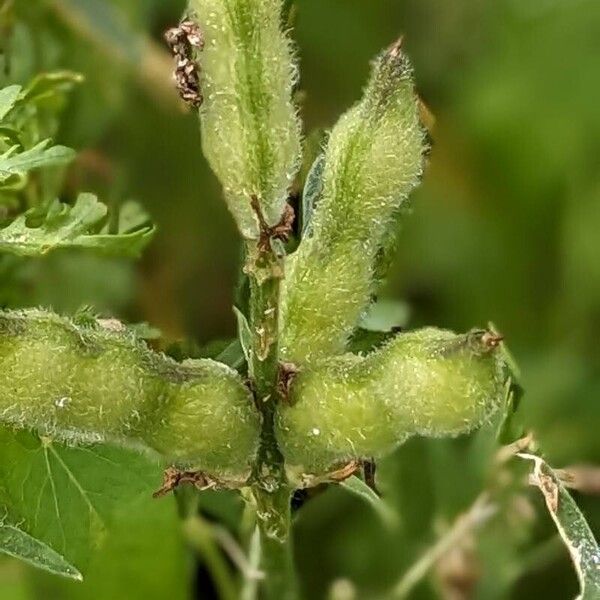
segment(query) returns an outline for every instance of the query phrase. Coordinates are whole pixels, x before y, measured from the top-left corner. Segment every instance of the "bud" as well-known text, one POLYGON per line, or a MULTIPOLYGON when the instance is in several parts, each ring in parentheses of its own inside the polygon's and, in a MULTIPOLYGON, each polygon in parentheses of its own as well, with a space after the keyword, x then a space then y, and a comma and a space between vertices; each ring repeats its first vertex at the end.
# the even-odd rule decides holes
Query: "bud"
POLYGON ((424 134, 419 122, 418 106, 409 62, 397 43, 381 55, 375 62, 372 75, 361 102, 344 115, 332 131, 325 151, 321 191, 308 229, 309 235, 303 239, 296 252, 288 261, 282 309, 283 313, 282 350, 285 360, 301 363, 343 352, 347 340, 369 303, 376 284, 377 257, 395 224, 398 211, 403 207, 410 192, 418 182, 422 171, 425 145, 424 134))
POLYGON ((502 402, 505 377, 504 361, 496 350, 500 338, 488 332, 476 331, 461 335, 428 327, 415 332, 400 334, 384 347, 364 357, 348 354, 305 367, 295 378, 290 389, 289 402, 281 407, 278 419, 278 441, 292 473, 322 474, 350 460, 384 456, 414 434, 433 437, 458 435, 481 425, 502 402))
POLYGON ((237 373, 226 366, 211 360, 196 360, 179 363, 152 351, 116 320, 103 321, 90 318, 83 325, 41 310, 0 313, 0 422, 19 428, 33 429, 44 435, 72 443, 84 443, 105 441, 140 441, 163 454, 168 461, 218 474, 241 478, 247 472, 258 443, 259 421, 250 393, 237 373))
POLYGON ((226 201, 243 235, 248 238, 257 238, 260 233, 257 218, 250 204, 252 197, 256 197, 268 225, 275 226, 281 219, 290 187, 299 165, 300 145, 300 126, 291 97, 297 74, 292 58, 291 42, 281 29, 282 0, 191 0, 190 8, 204 38, 203 50, 197 53, 200 70, 200 84, 204 101, 200 109, 204 153, 223 186, 226 201))

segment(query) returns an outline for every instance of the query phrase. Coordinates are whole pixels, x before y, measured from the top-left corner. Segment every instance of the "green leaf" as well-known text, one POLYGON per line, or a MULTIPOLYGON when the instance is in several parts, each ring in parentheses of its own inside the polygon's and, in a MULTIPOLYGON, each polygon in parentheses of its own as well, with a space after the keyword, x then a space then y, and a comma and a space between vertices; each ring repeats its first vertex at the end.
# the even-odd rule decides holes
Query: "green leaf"
POLYGON ((569 552, 579 580, 581 592, 576 600, 597 600, 600 596, 600 549, 584 516, 554 471, 541 457, 532 454, 522 453, 518 457, 534 462, 534 466, 530 478, 530 482, 539 488, 543 495, 549 512, 565 545, 569 552))
POLYGON ((59 554, 42 542, 26 533, 16 526, 5 524, 0 524, 0 552, 24 561, 31 565, 51 573, 80 581, 82 577, 81 573, 59 554))
POLYGON ((190 598, 191 574, 173 496, 157 500, 148 495, 140 498, 117 513, 102 548, 94 555, 82 583, 78 583, 49 576, 40 572, 29 578, 36 598, 50 598, 54 600, 111 600, 124 597, 128 600, 157 600, 165 598, 172 600, 186 600, 190 598))
POLYGON ((322 152, 315 160, 308 174, 302 195, 301 214, 301 227, 302 237, 310 234, 310 223, 314 208, 323 189, 323 174, 325 163, 325 156, 322 152))
POLYGON ((154 228, 141 220, 127 215, 116 234, 110 234, 105 228, 96 233, 107 213, 107 207, 91 194, 81 194, 73 207, 56 201, 51 204, 46 213, 41 215, 41 223, 38 209, 33 209, 15 219, 10 225, 0 231, 0 250, 22 256, 38 256, 43 255, 57 248, 74 247, 93 249, 103 254, 123 256, 138 256, 154 234, 154 228))
POLYGON ((216 360, 223 363, 237 370, 243 366, 245 362, 245 357, 243 348, 239 339, 234 339, 217 355, 216 360))
POLYGON ((363 480, 356 476, 353 476, 340 483, 341 487, 360 499, 370 505, 379 517, 384 525, 391 529, 395 528, 398 524, 398 517, 394 510, 385 503, 363 480))
POLYGON ((141 453, 105 445, 75 447, 57 444, 48 438, 40 438, 26 431, 16 432, 8 428, 0 428, 0 510, 6 515, 3 524, 17 526, 24 532, 48 546, 81 571, 85 570, 93 550, 99 546, 109 529, 114 513, 143 495, 149 495, 160 483, 160 470, 156 464, 141 453))
POLYGON ((13 127, 7 126, 0 126, 0 138, 3 138, 9 142, 10 142, 11 146, 21 146, 21 141, 19 135, 19 131, 13 127))
POLYGON ((14 146, 0 156, 0 186, 4 180, 14 175, 23 176, 28 172, 41 167, 58 166, 66 164, 74 158, 75 153, 72 149, 62 146, 54 146, 48 147, 51 140, 44 140, 30 149, 20 152, 18 146, 14 146))
POLYGON ((236 317, 238 330, 238 337, 246 360, 250 365, 251 361, 250 354, 252 346, 252 333, 247 318, 238 308, 234 306, 233 310, 236 317))
POLYGON ((21 91, 21 86, 17 85, 11 85, 0 90, 0 120, 2 120, 14 106, 18 98, 21 91))
POLYGON ((81 74, 71 71, 54 71, 56 72, 43 73, 39 74, 28 84, 19 97, 19 103, 33 103, 69 90, 75 85, 82 82, 84 78, 81 74))

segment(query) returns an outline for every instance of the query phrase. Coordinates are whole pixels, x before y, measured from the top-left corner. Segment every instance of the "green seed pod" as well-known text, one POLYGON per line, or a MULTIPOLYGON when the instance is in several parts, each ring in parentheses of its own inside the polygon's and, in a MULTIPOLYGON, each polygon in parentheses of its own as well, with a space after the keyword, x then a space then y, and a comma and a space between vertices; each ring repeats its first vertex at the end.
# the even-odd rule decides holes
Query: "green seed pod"
POLYGON ((372 76, 361 102, 344 115, 332 131, 323 157, 322 186, 308 231, 295 254, 288 260, 282 307, 282 352, 286 360, 299 363, 342 353, 348 338, 369 303, 375 286, 377 257, 396 221, 396 216, 421 176, 425 143, 419 117, 410 64, 397 43, 381 55, 375 63, 372 76))
POLYGON ((86 443, 107 440, 138 441, 160 452, 167 460, 226 477, 240 478, 249 472, 249 466, 258 445, 259 418, 252 403, 252 396, 237 373, 226 366, 211 360, 196 360, 180 363, 150 350, 118 321, 88 319, 82 325, 45 311, 0 312, 0 422, 23 428, 33 429, 42 434, 73 443, 86 443))
POLYGON ((243 235, 248 238, 257 238, 259 234, 258 221, 250 203, 253 196, 257 198, 268 225, 276 225, 281 219, 290 187, 300 163, 300 126, 292 99, 292 89, 297 78, 297 72, 292 60, 291 42, 281 29, 282 0, 190 0, 190 9, 204 36, 204 46, 198 57, 204 102, 200 110, 204 153, 223 186, 226 200, 243 235))
POLYGON ((347 461, 369 457, 383 457, 410 436, 416 434, 433 437, 458 435, 482 424, 499 405, 503 396, 505 369, 500 353, 495 351, 499 338, 488 332, 476 331, 461 335, 442 330, 428 328, 414 332, 400 334, 382 348, 364 357, 346 354, 303 369, 292 382, 288 404, 282 405, 278 417, 278 441, 292 473, 322 474, 347 461))

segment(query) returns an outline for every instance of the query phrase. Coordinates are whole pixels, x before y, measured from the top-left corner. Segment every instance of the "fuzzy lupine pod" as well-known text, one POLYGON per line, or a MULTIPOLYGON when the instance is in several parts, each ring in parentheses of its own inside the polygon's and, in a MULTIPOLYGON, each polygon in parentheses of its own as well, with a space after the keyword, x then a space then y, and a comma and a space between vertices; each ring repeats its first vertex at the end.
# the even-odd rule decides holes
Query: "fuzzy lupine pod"
POLYGON ((408 195, 418 182, 422 171, 425 140, 419 121, 418 108, 409 61, 396 43, 376 60, 371 78, 361 102, 344 115, 332 131, 325 152, 321 191, 307 235, 288 261, 282 308, 282 352, 286 360, 301 363, 343 352, 347 340, 370 301, 376 279, 377 257, 396 222, 396 215, 406 202, 408 195))
POLYGON ((281 28, 282 0, 190 0, 191 17, 197 21, 204 37, 204 49, 198 53, 201 85, 204 99, 200 112, 204 153, 223 186, 226 200, 243 235, 248 238, 257 238, 259 234, 258 222, 250 203, 254 195, 258 200, 266 221, 270 225, 276 225, 281 219, 290 187, 299 166, 300 146, 300 126, 292 99, 292 89, 297 78, 290 41, 281 28))
POLYGON ((299 474, 322 474, 347 461, 369 457, 383 457, 411 436, 417 434, 434 437, 460 434, 481 425, 501 403, 506 375, 503 359, 496 348, 499 339, 489 332, 475 331, 460 335, 444 330, 428 328, 418 331, 399 334, 384 347, 364 357, 348 354, 306 367, 294 378, 287 403, 282 405, 278 415, 278 441, 294 478, 299 474))
POLYGON ((180 363, 152 351, 116 320, 105 321, 87 318, 81 323, 39 310, 0 313, 0 422, 20 428, 33 429, 44 435, 73 443, 85 443, 107 440, 140 442, 160 452, 168 461, 228 478, 240 479, 247 475, 258 444, 259 420, 251 395, 238 374, 227 366, 211 360, 190 360, 180 363))

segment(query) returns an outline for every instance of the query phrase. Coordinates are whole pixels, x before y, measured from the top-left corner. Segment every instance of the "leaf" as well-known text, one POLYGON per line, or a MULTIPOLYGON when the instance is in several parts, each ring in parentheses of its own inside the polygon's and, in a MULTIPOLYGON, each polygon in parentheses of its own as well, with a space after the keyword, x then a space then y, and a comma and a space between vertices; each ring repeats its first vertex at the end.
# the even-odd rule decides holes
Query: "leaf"
POLYGON ((0 524, 0 552, 24 561, 33 566, 54 574, 80 581, 82 577, 81 573, 60 555, 47 545, 31 536, 15 526, 6 524, 0 524))
POLYGON ((70 89, 75 85, 82 82, 84 78, 81 74, 71 71, 56 71, 52 72, 39 74, 28 84, 19 97, 19 103, 34 103, 70 89))
POLYGON ((39 143, 29 150, 19 152, 19 147, 15 145, 6 152, 0 156, 0 188, 2 183, 12 176, 23 176, 30 171, 41 167, 58 166, 66 164, 74 158, 75 153, 72 149, 62 146, 56 146, 48 147, 51 140, 46 140, 39 143))
POLYGON ((340 483, 341 487, 368 504, 369 504, 380 518, 384 525, 392 529, 396 527, 398 523, 398 516, 363 480, 356 476, 352 476, 340 483))
POLYGON ((21 91, 21 86, 17 85, 11 85, 0 90, 0 121, 5 117, 15 104, 18 98, 21 91))
POLYGON ((543 495, 550 515, 554 522, 561 537, 569 552, 579 580, 581 592, 576 600, 597 600, 600 596, 600 549, 585 518, 571 496, 563 485, 555 472, 541 457, 532 454, 522 453, 518 457, 534 462, 533 471, 530 476, 530 482, 539 488, 543 495))
POLYGON ((21 141, 19 137, 19 132, 15 128, 8 126, 0 126, 0 138, 3 138, 15 146, 21 146, 21 141))
POLYGON ((243 366, 245 362, 245 354, 239 339, 235 339, 228 344, 218 355, 215 360, 223 363, 237 370, 243 366))
POLYGON ((147 457, 134 451, 101 444, 78 447, 57 444, 48 438, 40 438, 26 431, 17 432, 8 428, 0 428, 0 509, 6 515, 3 524, 17 526, 24 532, 48 546, 81 571, 85 570, 93 550, 99 546, 109 530, 114 513, 143 495, 150 495, 160 482, 160 471, 157 465, 147 457))
POLYGON ((156 599, 183 600, 190 598, 191 580, 189 566, 173 497, 156 500, 149 496, 140 498, 117 513, 102 548, 93 556, 83 583, 77 583, 39 573, 31 574, 30 581, 35 593, 34 598, 50 598, 54 600, 110 600, 123 597, 129 600, 152 600, 156 599))
POLYGON ((250 355, 252 346, 252 333, 250 329, 250 326, 246 317, 238 308, 234 306, 233 310, 237 320, 238 332, 238 336, 246 362, 251 365, 250 355))
POLYGON ((107 213, 107 207, 91 194, 80 194, 74 206, 70 206, 56 201, 50 205, 45 214, 40 214, 38 209, 33 209, 18 217, 9 225, 0 231, 0 251, 23 256, 38 256, 43 255, 57 248, 74 247, 93 249, 103 254, 123 256, 138 256, 154 234, 155 229, 151 226, 129 218, 116 234, 110 234, 104 230, 99 233, 94 233, 102 222, 107 213))
MULTIPOLYGON (((518 414, 524 394, 524 390, 521 384, 521 372, 516 360, 504 342, 501 343, 499 348, 507 374, 505 388, 505 395, 503 404, 504 412, 497 431, 496 437, 498 442, 503 445, 509 444, 525 436, 525 431, 523 425, 519 423, 518 414)), ((494 323, 488 322, 488 329, 496 335, 500 335, 498 330, 494 323)))
POLYGON ((323 186, 323 182, 322 178, 325 165, 325 154, 320 154, 315 160, 308 174, 304 188, 302 197, 301 212, 301 227, 302 237, 310 235, 310 223, 314 208, 322 191, 323 186))

